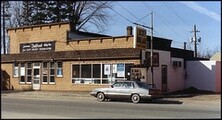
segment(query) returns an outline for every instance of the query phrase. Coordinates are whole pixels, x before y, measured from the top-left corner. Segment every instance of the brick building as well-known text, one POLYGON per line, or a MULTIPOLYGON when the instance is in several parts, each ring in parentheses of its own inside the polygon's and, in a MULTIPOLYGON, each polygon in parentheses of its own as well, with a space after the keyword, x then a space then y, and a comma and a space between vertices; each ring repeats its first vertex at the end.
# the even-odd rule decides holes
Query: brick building
MULTIPOLYGON (((10 40, 10 54, 2 55, 1 60, 1 65, 3 85, 5 89, 24 90, 47 90, 82 91, 89 91, 95 88, 107 86, 113 83, 117 80, 129 80, 133 78, 135 74, 140 75, 142 81, 149 83, 151 82, 150 77, 150 70, 146 65, 145 58, 149 57, 150 49, 150 36, 145 37, 147 41, 146 48, 142 50, 135 47, 134 35, 132 33, 132 27, 127 27, 127 34, 123 36, 115 36, 117 37, 92 33, 82 32, 76 32, 70 31, 70 24, 66 22, 59 23, 55 23, 12 28, 7 29, 10 40)), ((154 53, 155 57, 154 72, 154 77, 156 86, 164 91, 172 91, 179 90, 184 88, 185 70, 185 61, 193 56, 193 51, 171 48, 171 44, 172 40, 154 37, 154 53)))

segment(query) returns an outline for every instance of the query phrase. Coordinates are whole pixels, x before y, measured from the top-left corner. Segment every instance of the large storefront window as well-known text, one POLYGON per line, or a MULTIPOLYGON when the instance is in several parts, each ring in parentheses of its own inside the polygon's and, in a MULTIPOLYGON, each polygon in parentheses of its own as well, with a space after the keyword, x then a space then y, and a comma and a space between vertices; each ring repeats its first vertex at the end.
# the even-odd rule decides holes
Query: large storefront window
POLYGON ((81 65, 81 78, 91 78, 91 64, 83 64, 85 65, 81 65))
POLYGON ((93 79, 95 84, 100 84, 101 82, 100 77, 101 79, 101 64, 93 64, 93 79))
POLYGON ((127 80, 129 77, 130 66, 134 64, 116 63, 118 64, 86 64, 76 65, 72 65, 72 83, 83 84, 111 84, 115 82, 117 80, 127 80))

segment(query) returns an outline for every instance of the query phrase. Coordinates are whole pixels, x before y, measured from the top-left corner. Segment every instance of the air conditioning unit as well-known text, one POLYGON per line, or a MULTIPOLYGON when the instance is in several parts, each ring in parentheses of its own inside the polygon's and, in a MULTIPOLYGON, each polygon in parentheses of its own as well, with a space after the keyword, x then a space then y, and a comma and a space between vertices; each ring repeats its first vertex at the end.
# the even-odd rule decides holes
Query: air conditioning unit
POLYGON ((181 63, 182 65, 181 61, 173 61, 173 67, 176 68, 181 67, 181 63))

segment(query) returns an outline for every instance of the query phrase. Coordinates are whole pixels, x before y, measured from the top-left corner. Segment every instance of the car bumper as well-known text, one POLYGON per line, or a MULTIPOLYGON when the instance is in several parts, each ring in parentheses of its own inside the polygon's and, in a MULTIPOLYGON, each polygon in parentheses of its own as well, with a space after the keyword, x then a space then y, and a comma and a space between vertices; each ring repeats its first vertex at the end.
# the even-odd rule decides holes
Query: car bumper
POLYGON ((96 97, 97 93, 97 92, 92 91, 91 93, 90 91, 90 95, 96 97))
POLYGON ((156 99, 161 99, 165 96, 161 95, 151 95, 147 96, 141 96, 141 98, 145 100, 156 99))

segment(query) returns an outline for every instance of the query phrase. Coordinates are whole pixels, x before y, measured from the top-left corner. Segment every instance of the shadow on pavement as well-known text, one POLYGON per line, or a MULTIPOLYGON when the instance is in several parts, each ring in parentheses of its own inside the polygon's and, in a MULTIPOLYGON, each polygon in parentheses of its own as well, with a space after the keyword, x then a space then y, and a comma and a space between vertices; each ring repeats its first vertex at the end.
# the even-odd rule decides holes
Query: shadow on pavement
MULTIPOLYGON (((161 99, 156 99, 158 100, 146 101, 142 101, 139 103, 135 103, 138 104, 182 104, 183 102, 175 100, 171 100, 161 99)), ((133 101, 127 100, 107 100, 104 102, 125 102, 135 104, 131 102, 133 101)))
POLYGON ((154 100, 150 102, 147 103, 151 104, 182 104, 183 102, 175 100, 169 100, 161 99, 157 99, 159 100, 154 100))

